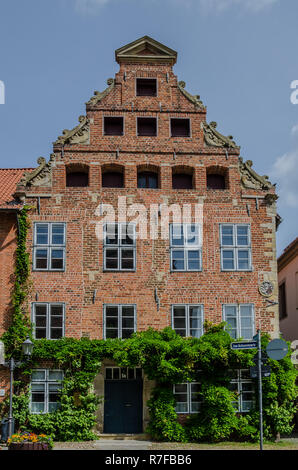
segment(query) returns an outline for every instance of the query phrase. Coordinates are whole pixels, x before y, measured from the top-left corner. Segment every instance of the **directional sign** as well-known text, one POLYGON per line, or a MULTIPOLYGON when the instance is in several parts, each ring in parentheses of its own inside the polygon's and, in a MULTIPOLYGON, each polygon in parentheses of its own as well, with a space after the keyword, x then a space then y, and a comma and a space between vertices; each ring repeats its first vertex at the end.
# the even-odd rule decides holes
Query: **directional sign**
MULTIPOLYGON (((266 364, 268 360, 268 357, 266 353, 267 352, 261 351, 261 364, 264 365, 266 364)), ((253 358, 253 362, 256 364, 258 364, 259 357, 258 356, 258 352, 253 358)))
POLYGON ((234 350, 250 349, 257 348, 257 342, 255 341, 251 341, 249 342, 237 342, 231 343, 231 348, 234 350))
POLYGON ((288 351, 288 347, 287 343, 283 340, 279 339, 274 339, 267 345, 266 350, 266 351, 268 355, 271 359, 280 360, 284 358, 287 355, 288 351))
MULTIPOLYGON (((268 366, 262 366, 261 371, 261 376, 264 377, 269 377, 271 374, 271 368, 268 366)), ((254 367, 250 367, 250 377, 253 378, 257 378, 258 376, 258 367, 256 366, 252 366, 254 367)))

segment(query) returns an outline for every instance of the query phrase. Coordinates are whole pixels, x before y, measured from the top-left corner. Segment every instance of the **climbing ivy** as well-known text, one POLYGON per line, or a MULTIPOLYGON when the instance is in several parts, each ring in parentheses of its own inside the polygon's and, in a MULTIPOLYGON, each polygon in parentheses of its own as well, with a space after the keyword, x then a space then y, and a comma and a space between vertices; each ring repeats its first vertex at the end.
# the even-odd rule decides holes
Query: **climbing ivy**
MULTIPOLYGON (((205 324, 205 334, 200 338, 182 338, 170 328, 158 331, 152 329, 134 334, 132 338, 124 340, 117 339, 97 340, 65 338, 58 340, 36 340, 32 360, 22 370, 23 377, 29 376, 32 369, 44 363, 50 367, 62 369, 65 375, 60 401, 60 408, 54 413, 42 415, 29 414, 28 401, 28 386, 23 379, 18 382, 17 393, 14 402, 14 414, 20 428, 52 435, 55 440, 88 440, 94 438, 95 414, 99 400, 91 387, 104 358, 113 360, 121 367, 132 367, 141 366, 149 379, 155 380, 157 384, 148 403, 150 414, 150 421, 147 431, 157 440, 182 442, 215 441, 226 439, 237 439, 254 440, 258 439, 258 402, 251 412, 239 416, 233 409, 232 400, 236 398, 228 387, 230 379, 229 371, 233 368, 243 369, 255 364, 252 360, 255 350, 233 351, 230 346, 232 339, 224 329, 224 324, 213 326, 205 324), (202 385, 203 402, 199 413, 187 417, 184 425, 180 424, 175 409, 175 402, 171 384, 199 380, 202 385)), ((297 374, 289 356, 280 361, 268 360, 272 370, 271 377, 263 379, 264 395, 264 434, 266 439, 273 439, 279 433, 290 433, 292 428, 291 422, 296 408, 294 403, 297 396, 295 381, 297 374)), ((269 342, 269 336, 265 334, 262 338, 263 348, 269 342)))
MULTIPOLYGON (((254 409, 243 415, 236 414, 231 402, 237 398, 229 389, 230 369, 246 369, 253 365, 254 350, 235 351, 230 348, 232 339, 224 328, 224 324, 214 325, 206 322, 204 326, 205 334, 200 338, 183 338, 168 327, 161 331, 151 329, 133 334, 131 338, 123 340, 117 339, 98 340, 66 338, 55 340, 34 340, 34 351, 31 360, 16 370, 13 405, 17 428, 51 435, 56 441, 91 440, 96 437, 93 431, 96 421, 95 415, 100 399, 93 391, 93 382, 100 369, 103 359, 111 359, 121 367, 141 367, 148 378, 155 381, 156 385, 147 404, 150 412, 150 422, 147 430, 155 440, 184 442, 215 441, 226 439, 256 440, 258 436, 258 408, 257 395, 254 409), (57 368, 63 370, 64 376, 59 409, 53 413, 36 415, 29 412, 29 386, 31 370, 37 367, 57 368), (172 385, 200 380, 203 400, 199 413, 188 416, 182 426, 175 411, 175 402, 172 385)), ((295 384, 297 374, 289 355, 280 362, 269 360, 272 372, 270 378, 263 378, 264 398, 263 406, 264 418, 264 434, 266 439, 272 439, 279 433, 289 433, 293 429, 291 424, 296 408, 297 388, 295 384)), ((29 256, 26 250, 26 239, 28 227, 28 208, 24 208, 19 217, 19 227, 15 274, 15 285, 12 301, 14 307, 12 324, 2 338, 8 355, 19 353, 21 344, 32 329, 26 310, 29 287, 29 256)), ((7 413, 8 397, 0 406, 1 414, 7 413)), ((262 338, 262 348, 266 347, 270 339, 266 333, 262 338)))
POLYGON ((26 243, 29 224, 28 216, 29 206, 25 206, 17 216, 18 220, 17 227, 18 227, 17 238, 16 258, 15 262, 14 283, 14 289, 12 295, 12 321, 7 331, 3 334, 1 339, 4 343, 7 357, 10 357, 13 353, 15 358, 19 357, 21 343, 25 340, 28 335, 31 336, 32 330, 30 320, 27 314, 27 305, 28 294, 30 287, 29 275, 30 271, 29 255, 26 249, 26 243))

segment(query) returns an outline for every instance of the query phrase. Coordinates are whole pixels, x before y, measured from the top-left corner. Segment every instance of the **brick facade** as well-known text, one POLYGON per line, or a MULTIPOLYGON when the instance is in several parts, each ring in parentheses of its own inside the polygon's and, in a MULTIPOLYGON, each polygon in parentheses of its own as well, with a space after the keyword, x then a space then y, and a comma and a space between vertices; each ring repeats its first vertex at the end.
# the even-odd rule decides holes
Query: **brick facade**
MULTIPOLYGON (((188 94, 173 72, 173 51, 161 52, 160 45, 148 37, 131 47, 132 53, 128 56, 115 53, 121 67, 105 92, 96 94, 86 105, 86 118, 82 117, 77 128, 67 132, 55 142, 50 162, 41 164, 39 172, 29 181, 21 181, 16 192, 22 200, 36 208, 30 212, 31 224, 27 248, 32 253, 34 222, 64 222, 66 226, 66 269, 62 272, 32 271, 31 278, 33 282, 32 302, 65 302, 65 335, 69 337, 103 338, 103 304, 136 304, 137 330, 146 330, 149 326, 160 329, 171 325, 171 305, 176 304, 202 304, 204 308, 204 319, 217 323, 222 321, 222 304, 249 303, 254 305, 255 327, 268 332, 275 338, 279 333, 277 307, 267 302, 258 289, 262 281, 271 281, 275 289, 269 300, 277 299, 277 277, 275 243, 276 215, 273 187, 253 172, 249 163, 244 170, 239 157, 239 149, 232 140, 220 135, 212 125, 205 129, 206 109, 197 97, 188 94), (171 272, 169 240, 148 238, 136 241, 136 270, 132 272, 106 272, 103 268, 103 242, 96 238, 95 224, 100 218, 95 212, 100 204, 111 203, 118 214, 119 196, 126 196, 127 206, 139 203, 149 208, 151 204, 203 204, 203 218, 202 272, 171 272), (251 224, 252 271, 226 272, 221 271, 221 260, 219 226, 223 223, 251 224), (85 187, 66 187, 66 171, 70 164, 89 170, 89 185, 85 187), (124 118, 124 133, 120 136, 103 135, 103 116, 120 116, 124 118), (102 173, 107 169, 120 169, 124 175, 124 188, 102 188, 102 173), (142 189, 137 187, 137 173, 144 169, 156 171, 159 176, 159 189, 142 189), (137 117, 157 117, 157 136, 136 136, 137 117), (135 96, 136 77, 157 79, 157 96, 135 96), (170 137, 170 118, 190 118, 191 132, 189 137, 170 137), (193 189, 172 189, 172 173, 180 170, 193 173, 193 189), (226 190, 207 189, 207 174, 210 170, 226 174, 226 190), (210 145, 207 134, 208 128, 215 145, 210 145), (249 175, 250 185, 245 178, 249 175)), ((8 290, 1 299, 0 327, 4 330, 7 323, 8 290)), ((5 252, 5 264, 11 267, 13 258, 13 243, 5 252)), ((3 280, 3 285, 9 285, 8 269, 3 280)))

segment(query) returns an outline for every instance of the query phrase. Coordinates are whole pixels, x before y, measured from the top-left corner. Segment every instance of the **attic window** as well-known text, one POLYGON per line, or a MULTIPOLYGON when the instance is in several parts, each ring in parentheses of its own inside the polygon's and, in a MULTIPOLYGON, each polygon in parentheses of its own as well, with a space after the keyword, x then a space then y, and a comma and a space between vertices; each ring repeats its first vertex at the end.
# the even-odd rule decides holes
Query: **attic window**
POLYGON ((156 136, 157 134, 157 120, 156 118, 138 117, 137 120, 137 135, 140 136, 156 136))
POLYGON ((171 118, 171 136, 174 137, 190 137, 190 119, 186 118, 171 118))
POLYGON ((104 117, 104 135, 123 135, 123 117, 113 117, 109 116, 111 117, 104 117))
POLYGON ((66 168, 66 187, 87 187, 89 184, 89 175, 88 168, 83 167, 79 167, 70 165, 70 166, 66 168))
POLYGON ((146 78, 137 78, 136 81, 136 95, 139 96, 157 96, 157 81, 156 79, 146 78))
POLYGON ((193 173, 192 169, 188 168, 173 168, 172 179, 172 188, 175 189, 193 189, 194 185, 193 184, 193 173))
POLYGON ((226 189, 225 176, 220 174, 207 174, 207 189, 223 190, 226 189))
POLYGON ((109 188, 123 188, 124 186, 124 182, 123 173, 119 171, 105 171, 102 175, 102 187, 109 188))

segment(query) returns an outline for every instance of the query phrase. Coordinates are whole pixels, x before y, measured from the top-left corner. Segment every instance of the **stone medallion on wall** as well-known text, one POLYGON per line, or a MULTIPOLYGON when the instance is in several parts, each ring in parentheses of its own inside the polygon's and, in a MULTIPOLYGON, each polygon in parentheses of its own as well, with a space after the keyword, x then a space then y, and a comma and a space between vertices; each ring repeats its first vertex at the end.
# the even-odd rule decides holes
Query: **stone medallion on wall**
POLYGON ((274 286, 272 282, 268 281, 263 281, 263 282, 259 284, 259 291, 261 295, 265 297, 269 297, 273 294, 274 286))

